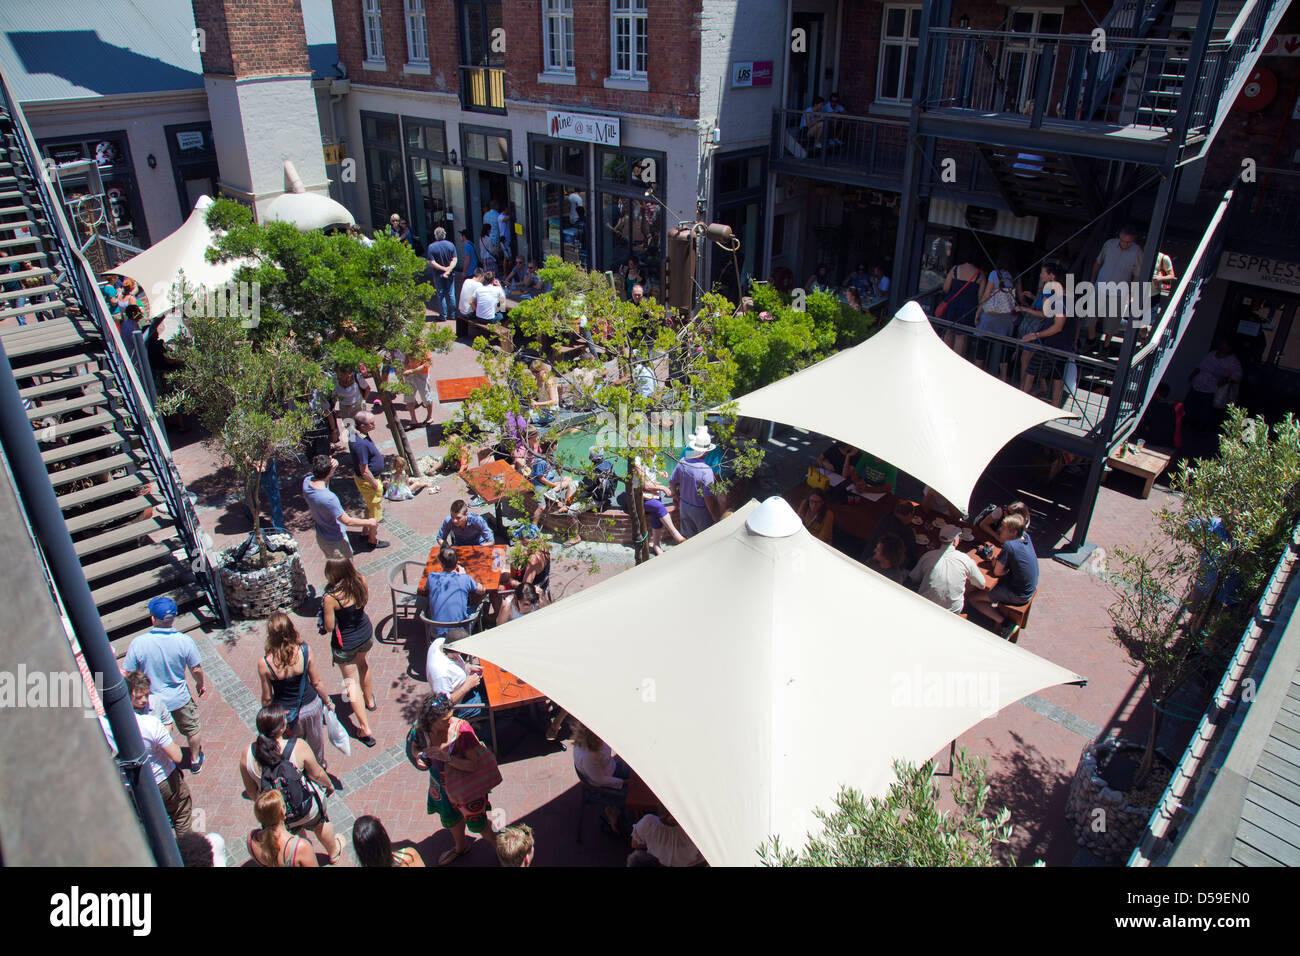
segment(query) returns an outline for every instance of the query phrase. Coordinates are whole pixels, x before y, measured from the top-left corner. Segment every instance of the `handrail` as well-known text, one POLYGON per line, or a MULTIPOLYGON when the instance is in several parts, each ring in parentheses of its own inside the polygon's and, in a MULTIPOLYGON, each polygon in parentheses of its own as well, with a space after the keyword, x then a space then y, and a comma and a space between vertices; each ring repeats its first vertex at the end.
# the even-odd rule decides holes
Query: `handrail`
POLYGON ((110 316, 89 263, 70 241, 71 231, 60 203, 55 200, 47 169, 31 147, 35 139, 24 115, 13 100, 4 77, 0 74, 0 95, 17 133, 15 140, 55 235, 54 250, 63 262, 66 277, 73 283, 83 313, 91 317, 104 342, 103 358, 109 365, 130 414, 141 427, 137 433, 155 472, 158 487, 181 534, 192 569, 208 596, 212 608, 224 625, 229 623, 219 577, 202 542, 200 524, 173 460, 169 443, 147 398, 116 324, 110 316))
POLYGON ((1248 0, 1242 7, 1229 30, 1225 35, 1223 39, 1226 44, 1231 45, 1236 42, 1238 35, 1245 26, 1246 22, 1254 11, 1257 4, 1258 0, 1248 0))
MULTIPOLYGON (((995 30, 953 27, 938 28, 933 26, 929 32, 933 35, 956 38, 1022 41, 1039 41, 1047 43, 1080 44, 1091 46, 1096 39, 1090 34, 1044 33, 1033 33, 1005 30, 995 30)), ((1113 44, 1144 46, 1186 47, 1189 41, 1165 38, 1118 37, 1106 40, 1108 48, 1113 44)))

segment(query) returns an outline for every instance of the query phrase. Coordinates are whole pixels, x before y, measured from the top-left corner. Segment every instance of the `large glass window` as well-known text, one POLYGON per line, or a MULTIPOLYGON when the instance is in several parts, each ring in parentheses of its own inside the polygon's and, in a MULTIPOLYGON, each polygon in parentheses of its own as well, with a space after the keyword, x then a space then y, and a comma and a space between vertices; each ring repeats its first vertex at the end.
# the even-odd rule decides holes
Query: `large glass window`
POLYGON ((648 31, 647 0, 612 0, 612 20, 611 43, 612 56, 611 75, 622 78, 645 78, 647 74, 647 49, 648 31))
POLYGON ((533 219, 536 224, 536 247, 539 263, 552 254, 590 270, 592 264, 588 224, 589 194, 587 186, 589 145, 531 135, 529 139, 533 219))
POLYGON ((545 0, 543 11, 543 33, 545 48, 545 73, 572 75, 574 71, 574 39, 573 0, 545 0))
POLYGON ((408 60, 412 63, 424 64, 428 63, 428 51, 426 37, 426 15, 424 5, 424 0, 405 0, 408 60))
POLYGON ((595 228, 600 269, 613 270, 626 295, 635 281, 645 288, 646 294, 662 299, 665 220, 658 202, 646 196, 649 191, 661 199, 659 183, 666 154, 626 149, 598 149, 596 153, 597 185, 598 189, 595 228))
POLYGON ((47 157, 59 163, 92 158, 96 161, 105 193, 101 203, 88 195, 85 177, 70 177, 62 180, 69 218, 84 240, 97 232, 106 232, 113 237, 136 246, 147 247, 150 242, 141 206, 126 135, 122 130, 88 136, 40 141, 39 149, 47 157))
POLYGON ((447 160, 445 126, 440 122, 402 117, 402 124, 405 143, 412 209, 411 228, 418 239, 417 248, 424 249, 432 240, 433 230, 440 226, 447 229, 449 235, 453 235, 455 222, 451 196, 448 192, 444 166, 447 160))
MULTIPOLYGON (((1033 108, 1033 98, 1038 79, 1038 68, 1043 45, 1041 41, 1026 39, 1007 43, 1003 56, 1003 89, 1008 99, 1000 105, 1004 111, 1031 112, 1033 108)), ((1010 26, 1013 33, 1030 34, 1058 34, 1061 29, 1063 18, 1061 10, 1050 11, 1027 9, 1018 9, 1012 14, 1010 26)))
POLYGON ((363 0, 363 26, 365 38, 366 59, 370 61, 384 61, 384 54, 382 28, 382 16, 380 4, 380 0, 363 0))
POLYGON ((395 212, 410 221, 407 209, 402 163, 401 143, 397 116, 362 113, 363 142, 371 221, 376 228, 382 228, 387 222, 390 215, 395 212))
POLYGON ((884 18, 881 41, 877 90, 877 99, 886 102, 902 103, 911 100, 919 43, 919 33, 921 14, 920 6, 886 5, 883 14, 884 18))
POLYGON ((733 253, 714 246, 708 251, 711 258, 710 285, 721 285, 727 295, 736 302, 761 265, 763 237, 765 161, 761 151, 715 156, 714 195, 714 221, 731 226, 740 248, 733 253))
POLYGON ((460 33, 462 64, 468 65, 501 67, 505 65, 506 46, 502 12, 501 0, 459 0, 460 18, 460 33))

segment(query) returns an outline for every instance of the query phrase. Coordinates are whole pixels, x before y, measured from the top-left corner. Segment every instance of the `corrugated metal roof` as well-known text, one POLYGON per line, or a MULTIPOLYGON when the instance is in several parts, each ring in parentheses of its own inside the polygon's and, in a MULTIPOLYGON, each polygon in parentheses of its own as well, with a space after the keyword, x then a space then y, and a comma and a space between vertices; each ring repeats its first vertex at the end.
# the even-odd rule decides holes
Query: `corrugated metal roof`
MULTIPOLYGON (((19 103, 112 95, 197 89, 203 86, 201 59, 195 43, 195 23, 190 0, 3 0, 0 16, 0 64, 19 103)), ((333 76, 337 53, 330 0, 303 0, 304 20, 312 68, 317 75, 333 76)))

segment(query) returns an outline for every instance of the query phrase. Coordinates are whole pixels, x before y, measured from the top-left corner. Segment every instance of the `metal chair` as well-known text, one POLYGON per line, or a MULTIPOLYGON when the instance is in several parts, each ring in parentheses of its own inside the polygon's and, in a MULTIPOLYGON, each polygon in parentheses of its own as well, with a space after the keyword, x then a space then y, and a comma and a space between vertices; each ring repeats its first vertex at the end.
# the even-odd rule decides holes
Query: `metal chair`
POLYGON ((414 620, 421 616, 426 604, 426 598, 419 593, 419 586, 423 578, 425 565, 415 561, 405 561, 391 568, 387 575, 387 581, 390 591, 395 634, 399 621, 403 618, 414 620), (408 575, 410 569, 416 569, 416 577, 413 582, 408 575))
POLYGON ((489 602, 485 598, 466 619, 455 621, 436 621, 429 617, 427 609, 421 609, 419 613, 419 619, 425 626, 425 631, 427 642, 431 646, 436 636, 434 630, 439 629, 451 630, 459 628, 464 630, 470 635, 481 628, 483 614, 489 602))

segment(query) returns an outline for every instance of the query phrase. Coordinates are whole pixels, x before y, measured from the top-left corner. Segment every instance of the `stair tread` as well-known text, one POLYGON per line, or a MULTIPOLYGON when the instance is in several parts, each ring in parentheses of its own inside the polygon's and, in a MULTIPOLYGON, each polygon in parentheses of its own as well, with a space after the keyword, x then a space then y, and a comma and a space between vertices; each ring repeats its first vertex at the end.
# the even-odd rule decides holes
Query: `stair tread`
POLYGON ((70 534, 76 534, 128 518, 132 518, 144 513, 148 509, 156 507, 158 500, 147 495, 140 495, 118 503, 99 508, 64 520, 70 534))
POLYGON ((156 592, 141 595, 140 602, 101 616, 105 631, 110 633, 129 627, 138 622, 143 626, 149 622, 149 615, 147 607, 148 601, 160 596, 170 597, 181 608, 191 608, 204 601, 204 593, 198 586, 187 586, 160 593, 156 592))
POLYGON ((77 353, 33 365, 18 365, 11 363, 15 379, 21 379, 38 376, 84 364, 92 363, 95 358, 82 353, 77 353))
POLYGON ((40 405, 28 410, 27 415, 29 420, 51 416, 59 417, 70 412, 100 404, 106 404, 110 397, 121 397, 115 389, 104 391, 97 391, 87 392, 80 396, 62 401, 40 405))
POLYGON ((77 376, 28 387, 20 390, 20 397, 28 399, 39 398, 48 395, 85 388, 90 385, 102 383, 105 377, 102 373, 84 373, 77 376))
POLYGON ((47 295, 55 292, 59 292, 61 288, 56 284, 47 284, 38 287, 30 288, 22 288, 6 291, 0 290, 0 301, 5 301, 18 298, 28 298, 40 295, 47 295))
POLYGON ((64 510, 84 505, 88 503, 131 491, 144 485, 150 480, 147 476, 137 472, 107 482, 99 483, 90 488, 57 496, 60 507, 64 510))
POLYGON ((92 590, 92 598, 98 608, 121 600, 166 586, 183 578, 187 572, 183 565, 173 563, 158 566, 92 590))
POLYGON ((142 566, 169 557, 180 548, 180 540, 173 534, 171 543, 153 542, 142 547, 134 548, 130 551, 81 566, 87 581, 94 581, 119 572, 142 566))
POLYGON ((49 472, 51 483, 56 487, 113 471, 119 468, 140 464, 138 458, 132 453, 125 451, 120 454, 97 460, 81 465, 49 472))
POLYGON ((58 446, 42 452, 41 456, 43 463, 50 464, 71 458, 119 447, 128 443, 129 439, 125 436, 115 431, 111 431, 107 434, 99 435, 80 441, 58 446))
POLYGON ((93 554, 115 545, 124 543, 171 526, 169 522, 165 522, 154 516, 116 528, 99 535, 74 543, 74 548, 79 558, 89 554, 93 554))
POLYGON ((43 431, 38 431, 38 440, 47 441, 114 424, 117 420, 117 416, 111 411, 102 411, 88 417, 76 417, 66 421, 59 421, 55 426, 53 435, 45 435, 43 431))
POLYGON ((37 303, 29 303, 24 306, 18 307, 0 308, 0 319, 49 311, 66 310, 68 306, 61 300, 47 300, 37 303))

